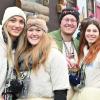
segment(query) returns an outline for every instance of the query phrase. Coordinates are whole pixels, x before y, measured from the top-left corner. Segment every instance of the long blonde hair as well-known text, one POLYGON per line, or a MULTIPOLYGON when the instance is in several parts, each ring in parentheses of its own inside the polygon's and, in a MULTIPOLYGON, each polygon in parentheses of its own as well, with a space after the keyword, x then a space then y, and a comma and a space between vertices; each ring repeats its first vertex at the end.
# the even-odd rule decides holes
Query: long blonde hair
POLYGON ((24 62, 24 65, 26 69, 29 69, 29 62, 31 57, 32 63, 32 68, 34 71, 39 68, 39 65, 44 64, 47 59, 47 58, 49 54, 50 48, 51 50, 52 43, 56 43, 52 41, 54 40, 46 33, 44 33, 41 40, 38 44, 39 45, 37 45, 34 47, 30 46, 30 44, 28 42, 26 35, 24 35, 24 37, 21 41, 20 39, 19 46, 17 49, 16 54, 15 58, 16 56, 15 62, 16 62, 15 66, 16 64, 16 69, 18 73, 20 66, 19 65, 19 61, 20 57, 22 57, 24 62))
MULTIPOLYGON (((8 66, 10 67, 14 67, 14 57, 12 47, 13 43, 12 45, 13 42, 10 35, 9 34, 7 28, 6 28, 8 20, 7 22, 6 20, 6 22, 3 26, 2 28, 4 32, 5 36, 6 34, 7 41, 6 45, 7 49, 7 58, 8 66)), ((24 28, 22 32, 18 38, 19 38, 23 37, 21 35, 23 35, 25 30, 24 31, 24 28)))

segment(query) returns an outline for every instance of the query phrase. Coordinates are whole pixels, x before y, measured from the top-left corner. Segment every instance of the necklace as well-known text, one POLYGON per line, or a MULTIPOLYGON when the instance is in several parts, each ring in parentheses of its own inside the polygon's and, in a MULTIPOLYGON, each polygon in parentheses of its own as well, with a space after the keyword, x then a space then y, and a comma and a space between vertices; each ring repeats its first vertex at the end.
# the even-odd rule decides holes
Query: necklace
POLYGON ((71 42, 71 46, 69 48, 65 43, 63 39, 63 41, 65 49, 66 57, 70 58, 68 59, 73 59, 75 55, 74 50, 74 46, 72 40, 71 42))
POLYGON ((69 72, 74 72, 78 70, 79 68, 77 64, 77 62, 75 52, 75 47, 73 42, 72 40, 69 48, 67 44, 66 46, 66 42, 65 44, 64 39, 63 41, 65 49, 66 57, 68 64, 69 62, 68 66, 69 72))

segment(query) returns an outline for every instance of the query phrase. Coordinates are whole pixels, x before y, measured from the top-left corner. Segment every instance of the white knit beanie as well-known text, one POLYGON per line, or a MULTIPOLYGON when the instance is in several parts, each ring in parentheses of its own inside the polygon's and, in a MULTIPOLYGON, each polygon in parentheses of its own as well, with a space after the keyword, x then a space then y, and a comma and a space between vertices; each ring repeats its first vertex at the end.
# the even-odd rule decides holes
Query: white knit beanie
POLYGON ((23 11, 19 8, 15 6, 13 7, 9 7, 5 10, 2 22, 2 27, 4 25, 7 20, 9 20, 9 18, 10 18, 17 15, 23 17, 26 22, 26 16, 24 12, 25 11, 23 11))

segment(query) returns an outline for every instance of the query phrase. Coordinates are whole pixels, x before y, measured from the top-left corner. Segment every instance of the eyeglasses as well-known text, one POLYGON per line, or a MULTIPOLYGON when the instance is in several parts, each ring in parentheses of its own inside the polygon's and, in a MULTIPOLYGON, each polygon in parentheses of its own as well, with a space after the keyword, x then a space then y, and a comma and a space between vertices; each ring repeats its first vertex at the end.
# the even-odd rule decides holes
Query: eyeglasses
POLYGON ((73 23, 78 22, 76 20, 72 18, 73 19, 65 18, 67 19, 63 19, 67 22, 71 21, 69 22, 73 23))

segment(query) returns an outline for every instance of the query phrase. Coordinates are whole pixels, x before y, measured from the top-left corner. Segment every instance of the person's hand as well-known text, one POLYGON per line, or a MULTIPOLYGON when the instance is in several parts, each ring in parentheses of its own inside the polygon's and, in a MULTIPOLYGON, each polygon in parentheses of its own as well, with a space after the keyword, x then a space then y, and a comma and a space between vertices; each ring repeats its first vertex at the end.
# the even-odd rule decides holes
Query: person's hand
POLYGON ((79 69, 79 68, 78 64, 73 61, 67 57, 66 59, 68 64, 68 69, 71 70, 75 71, 79 69))

